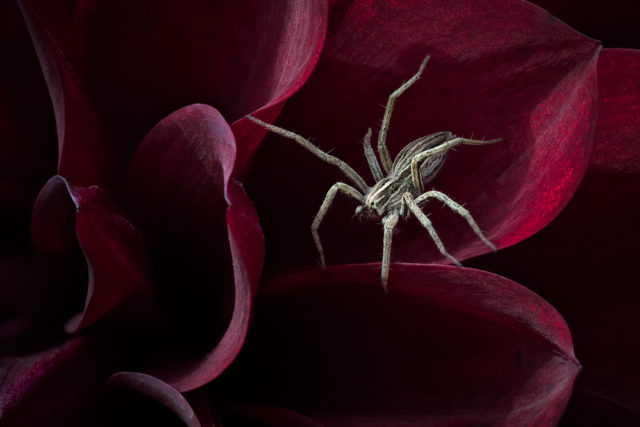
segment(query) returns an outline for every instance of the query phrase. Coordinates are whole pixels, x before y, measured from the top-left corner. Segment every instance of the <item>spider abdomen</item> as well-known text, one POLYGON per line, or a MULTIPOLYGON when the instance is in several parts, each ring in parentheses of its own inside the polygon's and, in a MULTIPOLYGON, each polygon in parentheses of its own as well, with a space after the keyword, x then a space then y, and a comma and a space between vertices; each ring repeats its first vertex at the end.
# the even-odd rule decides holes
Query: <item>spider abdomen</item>
MULTIPOLYGON (((411 173, 410 167, 412 159, 418 154, 430 149, 438 146, 457 137, 452 132, 439 132, 425 136, 413 141, 405 146, 398 154, 392 166, 391 174, 397 176, 399 180, 407 179, 411 173)), ((427 158, 421 163, 419 167, 423 183, 425 184, 434 178, 442 166, 447 155, 447 151, 427 158)))

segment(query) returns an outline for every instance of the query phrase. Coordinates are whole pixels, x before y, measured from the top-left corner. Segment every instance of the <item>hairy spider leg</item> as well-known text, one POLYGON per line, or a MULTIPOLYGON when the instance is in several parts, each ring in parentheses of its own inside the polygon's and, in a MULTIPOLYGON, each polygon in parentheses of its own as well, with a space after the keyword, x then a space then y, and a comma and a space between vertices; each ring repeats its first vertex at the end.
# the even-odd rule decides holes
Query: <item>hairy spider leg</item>
POLYGON ((429 219, 422 211, 409 192, 403 194, 403 200, 422 225, 426 228, 441 254, 447 257, 451 262, 460 267, 463 265, 446 251, 442 242, 429 219))
POLYGON ((399 217, 397 213, 393 212, 386 216, 383 220, 384 233, 383 238, 383 255, 382 262, 381 281, 384 289, 386 292, 390 266, 390 260, 393 230, 398 222, 399 217))
POLYGON ((323 151, 314 145, 309 141, 303 137, 295 133, 271 124, 266 123, 261 120, 249 115, 248 118, 254 122, 272 132, 289 139, 292 139, 322 160, 339 168, 344 174, 348 178, 365 194, 368 190, 368 186, 362 177, 344 161, 323 151))
POLYGON ((392 113, 396 99, 418 80, 419 80, 424 69, 430 57, 428 54, 421 64, 416 74, 404 83, 389 96, 384 115, 382 124, 378 134, 378 151, 382 165, 386 173, 390 173, 392 166, 392 161, 386 145, 386 139, 392 113))
POLYGON ((411 171, 413 184, 417 191, 422 192, 424 189, 422 179, 419 168, 419 166, 423 161, 429 157, 443 153, 461 144, 468 145, 474 145, 478 146, 485 145, 503 141, 500 139, 488 140, 488 141, 463 138, 454 138, 435 147, 424 151, 415 155, 411 161, 411 171))
POLYGON ((365 157, 372 173, 373 178, 377 182, 383 179, 383 174, 374 152, 371 146, 370 140, 371 138, 372 132, 371 128, 369 128, 363 139, 363 145, 365 157))
POLYGON ((329 189, 319 210, 315 217, 311 227, 312 236, 319 254, 320 256, 320 261, 322 268, 326 268, 326 264, 323 247, 322 246, 318 231, 322 221, 332 203, 337 192, 340 191, 364 204, 365 200, 363 194, 353 187, 341 182, 337 182, 329 189))
POLYGON ((422 194, 415 199, 416 205, 420 207, 431 198, 434 198, 442 202, 465 219, 478 237, 481 239, 484 244, 491 248, 493 252, 497 251, 496 247, 486 238, 480 229, 468 210, 443 193, 438 191, 433 190, 422 194))

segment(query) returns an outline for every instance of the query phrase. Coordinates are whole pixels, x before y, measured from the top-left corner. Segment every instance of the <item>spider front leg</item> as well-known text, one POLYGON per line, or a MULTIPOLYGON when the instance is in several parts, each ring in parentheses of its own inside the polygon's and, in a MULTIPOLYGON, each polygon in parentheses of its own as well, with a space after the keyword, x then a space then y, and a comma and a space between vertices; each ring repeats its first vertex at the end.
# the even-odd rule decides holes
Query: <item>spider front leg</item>
POLYGON ((445 256, 453 263, 458 266, 463 266, 460 262, 446 251, 442 242, 429 219, 422 211, 411 194, 407 192, 403 196, 403 200, 412 213, 414 214, 421 224, 425 227, 441 254, 445 256))
POLYGON ((416 205, 420 206, 425 203, 428 199, 433 198, 441 201, 442 202, 465 219, 478 237, 479 237, 481 241, 495 252, 497 249, 485 236, 480 229, 468 210, 443 193, 438 191, 429 191, 417 197, 415 200, 416 205))
POLYGON ((403 84, 390 95, 386 106, 382 124, 378 136, 378 151, 382 165, 386 173, 390 173, 392 166, 392 161, 386 145, 386 139, 389 127, 391 116, 396 99, 417 81, 420 77, 430 57, 428 54, 421 64, 416 74, 403 84))
POLYGON ((337 192, 340 191, 362 203, 365 201, 363 194, 353 187, 341 182, 337 182, 329 189, 321 206, 311 226, 311 230, 314 241, 320 257, 320 261, 322 268, 326 268, 326 263, 323 249, 318 232, 319 227, 323 219, 332 203, 337 192))

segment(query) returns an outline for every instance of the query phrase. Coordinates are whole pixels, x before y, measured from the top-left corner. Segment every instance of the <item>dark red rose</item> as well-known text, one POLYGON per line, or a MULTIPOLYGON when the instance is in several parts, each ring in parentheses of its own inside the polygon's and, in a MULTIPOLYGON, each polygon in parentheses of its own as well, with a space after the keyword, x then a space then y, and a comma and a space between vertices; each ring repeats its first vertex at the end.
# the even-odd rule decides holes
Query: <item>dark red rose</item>
POLYGON ((351 0, 265 3, 196 1, 187 8, 173 1, 123 2, 20 0, 26 28, 16 7, 7 4, 1 41, 9 66, 1 78, 0 123, 7 123, 0 147, 4 167, 0 172, 2 297, 0 411, 6 425, 351 425, 557 425, 579 377, 578 386, 563 425, 586 419, 601 405, 631 408, 631 414, 611 413, 627 422, 634 421, 636 370, 630 357, 637 349, 625 341, 632 328, 609 333, 597 327, 630 320, 634 299, 602 298, 604 279, 612 277, 623 295, 634 296, 615 261, 633 256, 633 232, 616 247, 583 239, 636 230, 631 194, 635 194, 637 85, 624 67, 635 69, 636 52, 605 50, 534 5, 516 0, 406 2, 351 0), (380 286, 381 225, 353 222, 353 205, 339 200, 321 229, 330 268, 318 270, 309 225, 325 193, 342 176, 290 141, 268 134, 245 117, 249 114, 305 135, 364 173, 366 167, 360 141, 369 126, 377 130, 388 94, 414 73, 426 54, 432 55, 422 80, 398 100, 388 140, 392 155, 414 138, 443 129, 464 136, 506 139, 489 147, 461 147, 451 156, 432 185, 465 205, 492 241, 502 250, 544 230, 517 246, 471 261, 488 250, 463 221, 438 205, 427 208, 448 250, 467 265, 503 273, 538 291, 561 311, 518 283, 486 271, 425 263, 445 262, 423 230, 411 222, 401 223, 394 241, 388 294, 380 286), (585 242, 566 265, 562 263, 573 241, 585 242), (577 338, 577 359, 568 327, 560 313, 566 316, 577 338), (585 179, 569 207, 548 227, 573 196, 588 169, 585 179), (594 232, 595 217, 612 221, 594 232), (591 283, 594 291, 585 298, 580 283, 591 283), (265 255, 265 278, 254 301, 265 255), (40 66, 29 48, 29 34, 36 48, 40 66), (622 317, 610 316, 606 307, 618 308, 622 317), (46 88, 50 92, 54 114, 49 113, 46 88), (584 217, 584 209, 595 205, 600 209, 584 217), (589 260, 595 267, 577 271, 589 260))

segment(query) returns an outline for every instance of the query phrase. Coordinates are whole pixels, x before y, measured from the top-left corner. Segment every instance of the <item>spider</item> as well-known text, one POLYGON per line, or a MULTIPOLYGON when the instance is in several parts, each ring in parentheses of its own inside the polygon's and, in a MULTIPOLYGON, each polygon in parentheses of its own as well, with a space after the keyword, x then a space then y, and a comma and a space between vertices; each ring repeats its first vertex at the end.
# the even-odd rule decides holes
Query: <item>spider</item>
POLYGON ((426 56, 416 73, 389 96, 377 141, 381 167, 371 146, 371 127, 363 138, 364 153, 375 182, 374 186, 369 186, 359 174, 345 162, 323 151, 298 134, 264 122, 252 116, 247 116, 250 120, 272 132, 286 138, 293 140, 324 161, 339 168, 354 186, 341 182, 336 182, 328 191, 311 227, 312 236, 319 255, 322 268, 326 268, 325 257, 318 230, 337 193, 341 192, 360 203, 355 212, 357 216, 370 220, 382 221, 384 231, 381 276, 382 286, 386 291, 389 273, 392 233, 400 218, 407 219, 411 212, 428 232, 440 252, 457 266, 461 266, 460 262, 448 253, 429 219, 421 210, 421 206, 431 199, 439 200, 466 220, 480 240, 494 251, 495 247, 484 235, 467 209, 443 193, 435 190, 424 192, 424 185, 433 179, 441 168, 449 150, 461 144, 468 145, 486 145, 502 141, 502 139, 484 141, 457 137, 452 132, 440 132, 421 137, 406 145, 392 161, 386 146, 386 139, 392 112, 396 99, 420 78, 430 56, 426 56))

